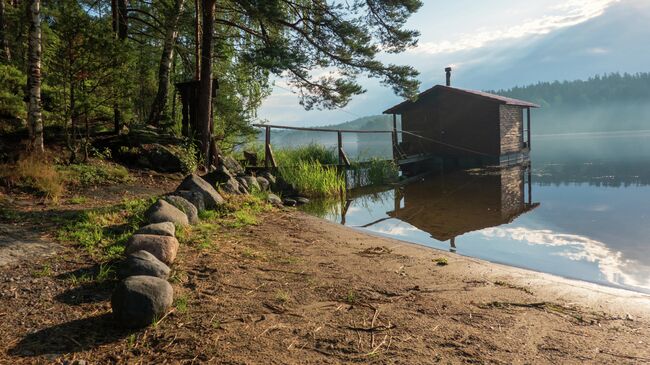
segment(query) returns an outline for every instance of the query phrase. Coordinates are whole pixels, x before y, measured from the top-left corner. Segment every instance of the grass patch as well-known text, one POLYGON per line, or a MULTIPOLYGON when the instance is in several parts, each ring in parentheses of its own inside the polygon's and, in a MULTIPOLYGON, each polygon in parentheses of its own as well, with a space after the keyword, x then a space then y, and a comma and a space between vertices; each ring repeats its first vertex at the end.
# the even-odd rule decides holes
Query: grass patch
POLYGON ((345 302, 349 304, 355 304, 358 300, 359 299, 357 293, 351 290, 346 294, 346 295, 344 299, 345 302))
POLYGON ((189 300, 187 296, 185 295, 179 295, 181 296, 177 297, 174 303, 174 306, 178 312, 182 314, 187 312, 188 310, 189 304, 189 300))
POLYGON ((291 298, 289 293, 283 290, 278 290, 276 293, 275 298, 278 302, 283 303, 287 303, 291 298))
POLYGON ((47 263, 40 268, 42 269, 37 270, 32 273, 32 277, 33 276, 37 278, 46 277, 52 276, 53 272, 51 265, 52 264, 47 263))
POLYGON ((446 266, 450 263, 448 263, 448 259, 443 257, 439 257, 441 258, 436 258, 432 260, 432 261, 436 263, 437 266, 446 266))
POLYGON ((11 165, 7 164, 0 165, 0 181, 5 185, 11 188, 18 188, 44 197, 57 203, 65 190, 65 181, 61 174, 57 171, 54 165, 48 162, 44 155, 31 155, 20 159, 16 164, 11 165))
POLYGON ((127 169, 120 165, 100 160, 92 163, 64 165, 58 167, 57 169, 65 179, 66 183, 72 186, 78 186, 82 187, 107 184, 129 182, 131 178, 127 169))
POLYGON ((124 245, 128 239, 144 221, 144 213, 155 199, 139 199, 129 200, 114 206, 86 211, 76 214, 68 220, 68 223, 58 230, 58 238, 61 242, 73 244, 81 247, 95 257, 104 260, 109 260, 120 256, 124 250, 124 245))
POLYGON ((81 196, 75 196, 67 200, 69 204, 77 205, 86 203, 89 200, 85 197, 81 196))
POLYGON ((247 247, 244 247, 241 252, 241 256, 247 259, 257 259, 261 257, 261 256, 258 252, 251 249, 247 247))
POLYGON ((284 166, 280 165, 278 169, 282 179, 288 184, 294 187, 299 194, 311 197, 322 197, 339 195, 341 191, 345 191, 345 179, 344 175, 340 173, 336 167, 324 166, 317 162, 301 161, 292 166, 284 166))

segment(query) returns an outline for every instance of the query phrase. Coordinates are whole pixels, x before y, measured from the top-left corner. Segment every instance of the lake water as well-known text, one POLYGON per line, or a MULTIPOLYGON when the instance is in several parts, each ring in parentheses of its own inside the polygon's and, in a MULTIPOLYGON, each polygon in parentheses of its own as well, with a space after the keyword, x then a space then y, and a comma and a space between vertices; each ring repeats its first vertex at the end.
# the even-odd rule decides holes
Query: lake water
POLYGON ((531 168, 509 168, 498 173, 460 172, 428 177, 421 181, 397 188, 391 187, 354 191, 348 195, 348 201, 316 202, 304 208, 324 218, 384 236, 395 238, 486 260, 596 283, 650 293, 650 131, 637 132, 598 133, 555 136, 537 136, 532 139, 531 168))

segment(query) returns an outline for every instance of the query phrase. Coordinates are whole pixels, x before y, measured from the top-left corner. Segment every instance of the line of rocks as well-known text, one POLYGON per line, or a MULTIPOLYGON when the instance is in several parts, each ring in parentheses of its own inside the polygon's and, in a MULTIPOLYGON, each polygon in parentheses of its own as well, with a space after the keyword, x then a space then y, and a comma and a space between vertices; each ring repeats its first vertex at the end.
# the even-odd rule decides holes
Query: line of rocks
MULTIPOLYGON (((199 224, 199 212, 206 210, 216 210, 226 201, 216 188, 227 194, 248 194, 255 189, 267 191, 276 183, 275 177, 267 171, 260 176, 246 175, 244 170, 233 158, 226 158, 221 167, 202 177, 192 173, 184 179, 175 191, 160 198, 146 211, 145 217, 148 224, 136 231, 126 244, 125 251, 126 257, 121 264, 118 274, 121 280, 112 294, 111 302, 114 318, 121 326, 136 328, 147 326, 162 318, 173 304, 173 288, 167 280, 171 271, 170 266, 174 263, 179 247, 179 243, 176 237, 176 227, 199 224)), ((268 201, 275 205, 283 205, 282 200, 276 195, 269 192, 268 201)), ((297 200, 291 199, 286 205, 293 206, 297 204, 297 200)), ((299 198, 303 204, 307 202, 305 198, 299 198)))

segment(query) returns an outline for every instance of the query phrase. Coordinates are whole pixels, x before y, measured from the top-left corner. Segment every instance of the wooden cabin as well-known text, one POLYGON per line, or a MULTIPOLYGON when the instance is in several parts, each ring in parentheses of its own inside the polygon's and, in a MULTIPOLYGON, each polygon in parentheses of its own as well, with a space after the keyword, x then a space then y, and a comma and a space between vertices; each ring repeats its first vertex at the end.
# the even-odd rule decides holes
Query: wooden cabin
MULTIPOLYGON (((397 128, 397 115, 401 116, 401 142, 394 146, 401 160, 407 160, 416 156, 440 158, 448 165, 455 165, 459 167, 475 167, 501 165, 506 165, 527 160, 530 149, 530 110, 540 106, 529 102, 478 91, 462 89, 449 86, 437 85, 419 94, 416 101, 407 100, 386 110, 383 114, 393 114, 394 128, 397 128)), ((449 83, 449 74, 451 70, 447 69, 449 83)))

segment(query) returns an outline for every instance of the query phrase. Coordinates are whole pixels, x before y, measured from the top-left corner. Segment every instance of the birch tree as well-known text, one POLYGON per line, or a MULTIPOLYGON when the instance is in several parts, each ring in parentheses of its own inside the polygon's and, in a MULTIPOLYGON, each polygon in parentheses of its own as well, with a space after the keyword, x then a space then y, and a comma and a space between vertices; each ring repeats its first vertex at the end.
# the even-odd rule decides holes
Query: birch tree
POLYGON ((28 115, 28 124, 30 141, 29 148, 31 153, 44 153, 43 128, 43 123, 41 109, 41 30, 40 7, 40 0, 31 0, 29 11, 29 16, 30 24, 29 29, 28 52, 29 67, 28 78, 28 94, 29 98, 28 115))

